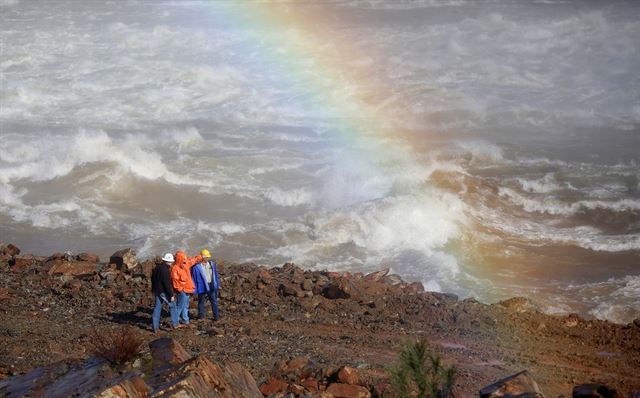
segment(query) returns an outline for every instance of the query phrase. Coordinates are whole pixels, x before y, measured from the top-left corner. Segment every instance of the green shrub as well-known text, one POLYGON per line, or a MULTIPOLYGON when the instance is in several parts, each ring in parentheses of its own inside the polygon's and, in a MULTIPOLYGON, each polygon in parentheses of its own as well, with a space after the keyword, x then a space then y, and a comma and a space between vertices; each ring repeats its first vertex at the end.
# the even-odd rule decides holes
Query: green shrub
POLYGON ((391 369, 390 373, 391 377, 391 391, 399 398, 415 397, 420 398, 450 398, 454 396, 452 390, 456 375, 456 371, 455 367, 447 367, 437 355, 428 352, 425 340, 418 340, 416 341, 407 343, 400 353, 398 365, 391 369))

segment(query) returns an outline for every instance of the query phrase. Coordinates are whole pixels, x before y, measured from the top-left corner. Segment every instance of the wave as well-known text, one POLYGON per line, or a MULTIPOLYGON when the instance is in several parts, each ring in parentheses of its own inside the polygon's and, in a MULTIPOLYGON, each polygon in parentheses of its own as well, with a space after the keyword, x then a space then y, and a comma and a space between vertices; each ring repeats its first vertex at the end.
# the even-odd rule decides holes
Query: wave
POLYGON ((547 197, 543 199, 528 198, 507 187, 498 187, 498 194, 503 197, 507 198, 513 203, 519 206, 529 213, 545 213, 551 215, 556 215, 571 216, 583 211, 590 210, 606 210, 616 212, 635 212, 640 211, 640 200, 630 199, 621 199, 612 201, 596 200, 580 200, 572 203, 568 203, 552 198, 547 197))
POLYGON ((530 180, 522 178, 518 178, 516 179, 521 186, 524 191, 534 193, 548 193, 560 190, 564 188, 564 186, 560 185, 555 179, 554 175, 551 173, 547 173, 543 178, 534 180, 530 180))

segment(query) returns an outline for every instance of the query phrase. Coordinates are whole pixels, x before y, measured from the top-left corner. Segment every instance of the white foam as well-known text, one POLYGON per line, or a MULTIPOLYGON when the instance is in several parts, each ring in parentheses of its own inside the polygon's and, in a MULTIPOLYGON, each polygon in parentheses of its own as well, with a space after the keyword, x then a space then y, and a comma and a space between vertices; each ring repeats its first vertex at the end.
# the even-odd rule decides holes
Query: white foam
POLYGON ((555 179, 554 175, 551 173, 547 173, 543 178, 534 180, 529 180, 522 178, 517 178, 517 180, 521 185, 523 190, 528 192, 537 193, 548 193, 559 190, 563 188, 555 179))
POLYGON ((640 200, 628 199, 622 199, 610 201, 598 200, 581 200, 570 203, 562 202, 552 197, 538 198, 528 198, 507 187, 500 187, 498 192, 500 196, 505 197, 528 212, 546 213, 552 215, 559 215, 570 216, 584 210, 595 210, 600 209, 618 212, 633 211, 640 211, 640 200))
POLYGON ((277 205, 285 207, 307 205, 312 203, 312 195, 311 191, 305 188, 301 188, 286 190, 275 188, 269 188, 264 194, 265 197, 277 205))

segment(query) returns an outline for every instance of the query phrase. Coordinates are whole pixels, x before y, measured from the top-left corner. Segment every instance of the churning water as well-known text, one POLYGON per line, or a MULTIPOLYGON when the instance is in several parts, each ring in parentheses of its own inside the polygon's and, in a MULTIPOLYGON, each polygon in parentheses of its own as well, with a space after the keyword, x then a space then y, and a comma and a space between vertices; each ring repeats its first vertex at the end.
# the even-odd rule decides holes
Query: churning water
POLYGON ((340 0, 316 2, 211 1, 54 1, 0 0, 2 94, 0 112, 0 238, 40 255, 60 250, 94 250, 104 255, 119 247, 134 246, 145 257, 185 248, 193 252, 206 246, 223 259, 276 265, 291 260, 304 267, 367 272, 387 265, 408 280, 422 281, 426 287, 492 301, 516 295, 528 296, 552 313, 576 312, 626 323, 640 314, 640 3, 569 1, 374 1, 340 0))

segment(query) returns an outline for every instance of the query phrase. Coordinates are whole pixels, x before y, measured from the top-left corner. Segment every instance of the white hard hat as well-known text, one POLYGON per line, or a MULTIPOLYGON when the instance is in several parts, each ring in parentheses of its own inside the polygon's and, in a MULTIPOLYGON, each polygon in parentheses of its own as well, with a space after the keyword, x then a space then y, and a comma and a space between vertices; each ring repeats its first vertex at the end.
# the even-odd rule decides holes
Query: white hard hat
POLYGON ((173 263, 175 261, 172 253, 166 253, 162 258, 162 260, 166 262, 173 263))

